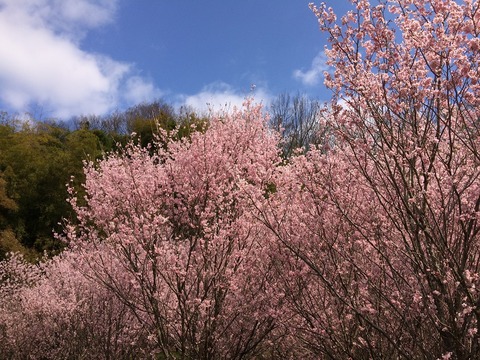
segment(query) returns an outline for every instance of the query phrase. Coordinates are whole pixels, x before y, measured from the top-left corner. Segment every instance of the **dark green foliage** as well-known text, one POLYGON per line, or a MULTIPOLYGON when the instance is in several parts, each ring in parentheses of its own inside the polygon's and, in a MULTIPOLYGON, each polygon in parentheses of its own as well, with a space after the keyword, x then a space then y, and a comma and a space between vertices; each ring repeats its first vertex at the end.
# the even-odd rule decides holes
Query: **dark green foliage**
POLYGON ((56 124, 37 123, 33 124, 23 124, 19 130, 7 125, 0 125, 0 170, 1 174, 0 197, 4 200, 0 202, 0 231, 10 229, 21 244, 40 252, 46 251, 50 253, 58 252, 63 246, 53 238, 53 231, 61 229, 60 223, 62 219, 71 216, 70 205, 66 202, 67 194, 66 186, 71 176, 75 176, 76 184, 80 185, 83 177, 82 161, 89 158, 94 159, 100 157, 102 153, 101 139, 94 132, 82 129, 72 132, 56 124))

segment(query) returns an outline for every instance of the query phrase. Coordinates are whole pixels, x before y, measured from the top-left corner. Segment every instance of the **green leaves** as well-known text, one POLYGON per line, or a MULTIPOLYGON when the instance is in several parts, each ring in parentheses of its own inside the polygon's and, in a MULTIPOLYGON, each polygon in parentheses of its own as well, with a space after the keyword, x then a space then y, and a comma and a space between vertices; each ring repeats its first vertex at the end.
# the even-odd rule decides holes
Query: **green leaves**
POLYGON ((20 130, 16 130, 12 127, 5 125, 0 125, 0 229, 10 229, 18 240, 25 246, 34 248, 39 252, 47 251, 56 252, 61 249, 62 245, 53 239, 53 229, 59 229, 58 225, 64 217, 69 217, 71 212, 70 205, 66 202, 67 194, 66 187, 71 175, 75 175, 77 180, 76 184, 80 185, 83 177, 82 162, 85 158, 96 159, 102 155, 102 145, 98 136, 91 131, 83 129, 71 132, 59 126, 42 123, 31 125, 26 123, 20 130))

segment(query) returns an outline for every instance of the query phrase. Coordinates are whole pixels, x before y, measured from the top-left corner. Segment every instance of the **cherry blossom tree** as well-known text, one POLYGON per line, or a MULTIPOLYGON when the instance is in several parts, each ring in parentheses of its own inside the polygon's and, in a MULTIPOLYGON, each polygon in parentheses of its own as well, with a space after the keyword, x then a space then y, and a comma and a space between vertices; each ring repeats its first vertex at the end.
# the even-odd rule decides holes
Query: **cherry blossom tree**
POLYGON ((352 0, 352 10, 339 20, 330 7, 310 5, 322 30, 330 35, 326 54, 332 71, 326 74, 326 84, 334 93, 331 116, 327 124, 333 131, 335 146, 326 154, 313 150, 292 160, 292 164, 278 175, 275 192, 259 209, 258 218, 274 233, 279 245, 279 256, 284 265, 278 272, 290 306, 299 316, 292 326, 298 330, 298 338, 311 353, 328 358, 406 358, 435 358, 466 359, 477 358, 480 353, 479 239, 480 195, 480 87, 479 83, 480 45, 480 3, 475 1, 429 0, 398 0, 380 1, 375 5, 365 0, 352 0))
POLYGON ((111 359, 124 358, 144 358, 149 355, 149 346, 146 335, 141 325, 133 316, 125 305, 111 292, 85 276, 89 269, 81 256, 67 251, 54 259, 35 265, 29 264, 20 255, 13 255, 7 260, 0 262, 0 352, 4 359, 82 358, 111 359))
POLYGON ((212 116, 208 128, 180 141, 172 134, 165 133, 152 148, 131 144, 122 152, 110 154, 101 162, 85 164, 85 199, 77 199, 75 189, 70 188, 71 202, 76 212, 77 222, 67 223, 63 237, 69 247, 61 255, 32 266, 16 255, 0 264, 0 351, 12 358, 63 358, 76 357, 99 358, 222 358, 239 359, 263 357, 283 357, 286 332, 279 321, 284 318, 283 295, 278 290, 267 229, 252 217, 251 201, 268 197, 272 190, 272 180, 280 159, 277 135, 267 128, 268 118, 263 115, 261 107, 246 102, 244 109, 212 116))
POLYGON ((251 199, 262 198, 268 193, 272 175, 280 159, 276 135, 268 130, 260 108, 247 103, 245 109, 212 116, 207 131, 192 134, 191 138, 180 141, 157 140, 168 146, 152 156, 150 149, 132 145, 120 154, 112 154, 98 164, 89 163, 86 167, 86 206, 80 206, 72 189, 72 202, 80 224, 69 228, 67 236, 71 249, 82 256, 89 263, 91 275, 126 305, 145 330, 157 353, 163 358, 220 358, 243 359, 268 354, 273 357, 275 338, 282 335, 276 330, 276 319, 281 308, 281 297, 275 296, 277 287, 273 275, 265 227, 251 220, 248 209, 251 199))

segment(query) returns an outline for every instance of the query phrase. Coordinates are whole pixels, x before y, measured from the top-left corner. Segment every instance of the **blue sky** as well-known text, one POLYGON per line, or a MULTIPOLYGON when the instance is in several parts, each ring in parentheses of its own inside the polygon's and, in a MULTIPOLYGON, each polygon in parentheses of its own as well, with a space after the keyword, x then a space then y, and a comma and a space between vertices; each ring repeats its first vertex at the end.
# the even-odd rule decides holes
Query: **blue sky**
MULTIPOLYGON (((208 106, 239 105, 255 84, 255 98, 266 103, 282 92, 300 92, 327 101, 330 95, 323 87, 322 73, 325 68, 323 54, 326 38, 318 29, 316 18, 308 7, 308 0, 202 0, 0 0, 0 110, 20 113, 28 111, 44 117, 68 118, 75 115, 88 114, 101 115, 142 102, 162 99, 177 106, 188 105, 200 111, 205 110, 208 106)), ((345 11, 348 0, 330 1, 339 15, 345 11)))

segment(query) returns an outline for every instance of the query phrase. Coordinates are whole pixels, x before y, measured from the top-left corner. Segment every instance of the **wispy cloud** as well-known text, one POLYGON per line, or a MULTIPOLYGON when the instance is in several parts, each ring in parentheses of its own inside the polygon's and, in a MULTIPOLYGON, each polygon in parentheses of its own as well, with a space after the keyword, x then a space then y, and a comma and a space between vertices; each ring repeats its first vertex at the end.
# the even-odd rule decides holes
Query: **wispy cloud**
POLYGON ((191 95, 183 95, 179 97, 178 104, 190 107, 200 112, 207 112, 211 110, 228 110, 234 107, 241 107, 247 97, 253 97, 256 103, 268 104, 271 100, 271 96, 266 88, 253 86, 247 90, 239 90, 224 82, 216 82, 206 86, 198 93, 191 95))
POLYGON ((155 100, 161 97, 164 93, 160 90, 156 88, 154 84, 146 79, 139 76, 131 76, 126 79, 123 90, 122 95, 123 98, 127 104, 137 104, 150 101, 155 100))
POLYGON ((294 70, 293 75, 294 78, 300 81, 305 85, 309 86, 313 86, 318 85, 323 77, 323 72, 328 70, 328 65, 326 64, 327 58, 322 50, 313 60, 311 66, 308 70, 302 70, 298 69, 294 70))
POLYGON ((90 53, 81 49, 81 40, 89 30, 114 22, 118 0, 0 0, 0 42, 3 50, 0 55, 0 101, 13 109, 23 111, 32 103, 40 104, 51 111, 52 115, 63 118, 84 113, 103 114, 119 106, 119 102, 145 100, 158 96, 160 92, 148 81, 135 75, 134 64, 124 63, 100 54, 90 53))

